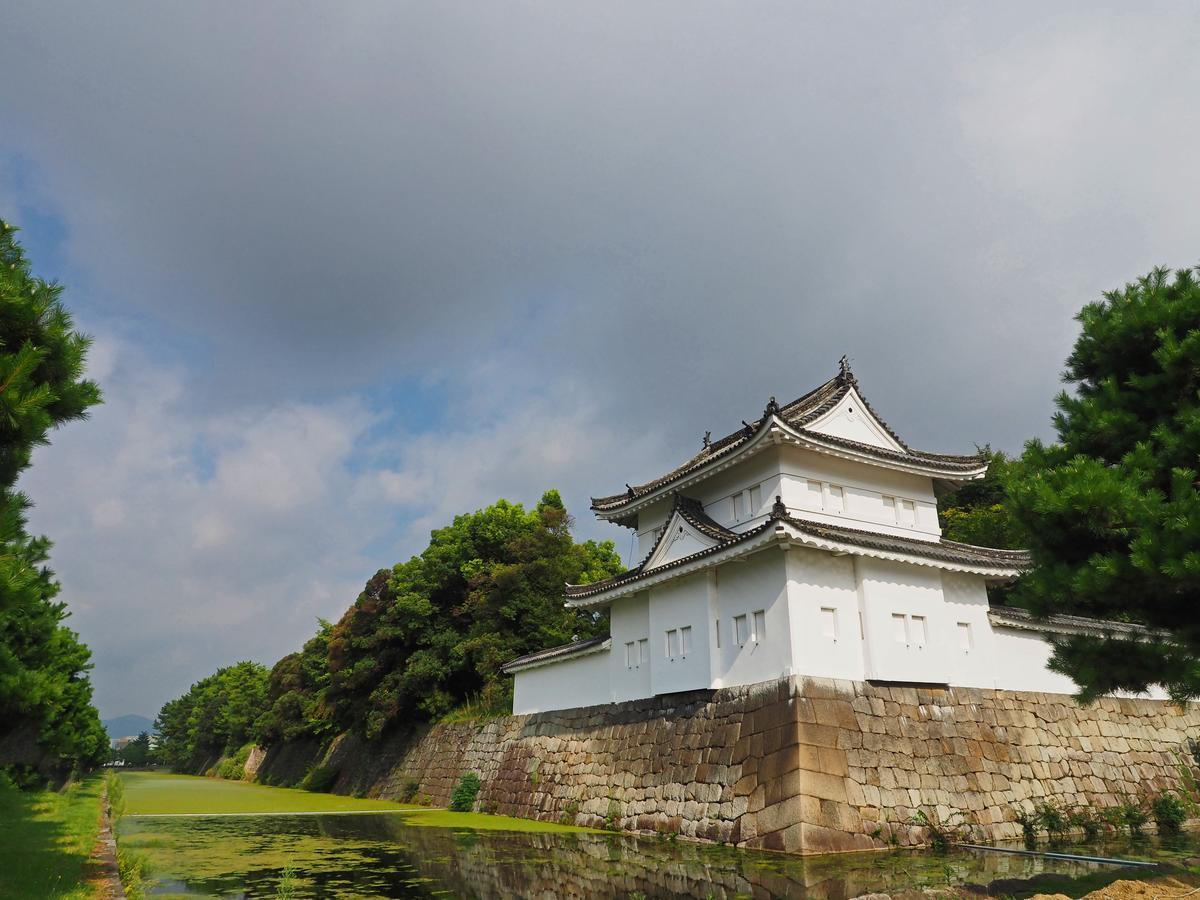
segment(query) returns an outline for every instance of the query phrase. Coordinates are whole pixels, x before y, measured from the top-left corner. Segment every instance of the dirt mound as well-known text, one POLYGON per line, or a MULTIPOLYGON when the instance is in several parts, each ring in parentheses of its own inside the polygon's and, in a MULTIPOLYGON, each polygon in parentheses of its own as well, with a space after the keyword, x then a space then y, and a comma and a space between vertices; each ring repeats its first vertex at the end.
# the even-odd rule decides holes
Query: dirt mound
MULTIPOLYGON (((1166 876, 1145 880, 1118 880, 1103 888, 1084 895, 1083 900, 1173 900, 1200 895, 1200 888, 1194 883, 1175 877, 1166 876)), ((1037 894, 1029 900, 1071 900, 1064 894, 1037 894)))

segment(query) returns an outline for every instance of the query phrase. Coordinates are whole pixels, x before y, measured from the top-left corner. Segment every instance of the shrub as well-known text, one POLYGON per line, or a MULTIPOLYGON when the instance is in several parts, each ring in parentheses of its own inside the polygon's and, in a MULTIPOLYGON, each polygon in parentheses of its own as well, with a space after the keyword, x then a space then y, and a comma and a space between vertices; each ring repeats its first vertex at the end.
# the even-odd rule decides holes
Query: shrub
POLYGON ((616 830, 616 825, 622 816, 622 810, 620 802, 614 798, 610 798, 604 820, 604 827, 608 830, 616 830))
POLYGON ((400 794, 400 799, 402 803, 413 803, 419 791, 419 783, 413 779, 407 779, 403 785, 400 794))
POLYGON ((309 791, 327 793, 331 791, 340 774, 339 768, 328 766, 319 766, 312 769, 300 784, 300 788, 309 791))
POLYGON ((215 768, 216 777, 229 780, 245 780, 245 766, 254 744, 247 744, 240 748, 233 756, 222 759, 215 768))
POLYGON ((1183 801, 1175 794, 1169 791, 1165 791, 1152 801, 1152 812, 1159 834, 1175 834, 1180 832, 1184 823, 1188 817, 1188 810, 1183 801))
POLYGON ((1091 841, 1097 839, 1104 823, 1098 814, 1086 807, 1077 807, 1068 812, 1068 822, 1071 827, 1081 832, 1086 840, 1091 841))
POLYGON ((473 772, 464 773, 453 790, 449 808, 451 811, 468 812, 472 810, 477 796, 482 786, 479 777, 473 772))
POLYGON ((1036 817, 1052 842, 1061 841, 1069 825, 1065 810, 1048 800, 1036 806, 1036 817))
POLYGON ((1138 836, 1142 834, 1143 827, 1150 818, 1140 802, 1132 798, 1119 806, 1121 821, 1128 829, 1131 836, 1138 836))
POLYGON ((1041 820, 1036 811, 1028 811, 1023 808, 1018 807, 1014 814, 1014 820, 1021 825, 1024 842, 1027 848, 1033 848, 1036 844, 1041 820))
POLYGON ((932 818, 922 810, 918 810, 909 820, 909 824, 919 826, 926 829, 930 846, 937 852, 944 852, 950 849, 951 845, 961 839, 964 831, 970 832, 961 813, 957 811, 952 812, 944 822, 938 820, 936 815, 932 818))

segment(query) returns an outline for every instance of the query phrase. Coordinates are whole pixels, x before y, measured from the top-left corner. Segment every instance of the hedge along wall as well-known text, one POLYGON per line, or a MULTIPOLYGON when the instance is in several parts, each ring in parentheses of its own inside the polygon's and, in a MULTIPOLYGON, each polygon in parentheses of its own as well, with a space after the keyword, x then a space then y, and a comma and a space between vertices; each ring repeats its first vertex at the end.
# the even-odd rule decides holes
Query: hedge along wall
POLYGON ((480 809, 517 816, 659 832, 793 852, 827 852, 923 842, 928 833, 908 821, 919 810, 938 822, 960 812, 983 838, 1018 838, 1017 810, 1040 800, 1103 808, 1178 785, 1188 736, 1200 736, 1200 709, 1151 700, 1105 699, 1085 708, 1063 695, 954 688, 918 688, 799 677, 747 687, 673 695, 622 704, 425 727, 369 744, 345 734, 324 748, 273 747, 258 770, 259 780, 296 781, 307 767, 322 766, 337 771, 335 790, 400 799, 416 784, 419 798, 444 807, 460 774, 472 770, 481 776, 480 809))

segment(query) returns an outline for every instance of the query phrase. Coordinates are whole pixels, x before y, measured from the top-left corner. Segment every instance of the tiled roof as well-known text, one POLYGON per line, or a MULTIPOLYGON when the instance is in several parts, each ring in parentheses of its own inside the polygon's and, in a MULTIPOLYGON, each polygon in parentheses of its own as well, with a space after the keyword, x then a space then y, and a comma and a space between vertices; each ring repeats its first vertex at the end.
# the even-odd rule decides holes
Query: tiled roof
POLYGON ((627 492, 592 499, 592 509, 600 513, 618 510, 628 503, 653 492, 732 453, 745 445, 774 414, 793 429, 818 442, 829 444, 878 459, 946 472, 975 473, 987 462, 983 456, 939 454, 911 449, 875 412, 861 392, 844 358, 836 376, 807 394, 781 407, 772 398, 755 424, 744 422, 742 428, 716 441, 708 441, 702 451, 667 474, 640 485, 627 485, 627 492), (809 430, 807 426, 835 407, 852 388, 857 392, 862 404, 903 450, 897 451, 809 430))
POLYGON ((1019 607, 997 606, 989 609, 988 616, 993 625, 1043 633, 1060 634, 1083 634, 1097 636, 1109 635, 1126 638, 1165 638, 1168 634, 1140 624, 1117 622, 1064 614, 1055 614, 1040 618, 1028 610, 1019 607))
POLYGON ((589 651, 597 651, 605 649, 603 645, 611 639, 607 635, 599 637, 577 641, 555 647, 533 652, 514 659, 502 665, 501 670, 507 674, 517 670, 552 661, 556 662, 569 657, 584 654, 589 651))
MULTIPOLYGON (((936 562, 998 570, 1002 572, 1016 574, 1030 565, 1030 557, 1027 551, 1004 550, 982 547, 946 540, 924 540, 823 523, 791 516, 777 499, 771 515, 766 522, 746 532, 736 533, 717 526, 725 535, 712 547, 649 570, 644 569, 646 562, 653 556, 656 545, 639 565, 623 573, 603 581, 585 585, 567 585, 565 594, 568 600, 579 600, 598 595, 620 586, 685 565, 752 539, 778 523, 783 523, 812 538, 885 553, 905 555, 936 562)), ((676 509, 681 509, 696 502, 676 498, 676 509)))

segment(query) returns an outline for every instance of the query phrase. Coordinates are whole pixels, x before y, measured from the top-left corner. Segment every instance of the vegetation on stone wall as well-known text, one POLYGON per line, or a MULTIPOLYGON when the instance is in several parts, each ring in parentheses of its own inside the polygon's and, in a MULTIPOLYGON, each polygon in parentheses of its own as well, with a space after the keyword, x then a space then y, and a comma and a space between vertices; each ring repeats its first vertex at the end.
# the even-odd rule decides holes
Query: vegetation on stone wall
POLYGON ((187 694, 164 705, 157 722, 164 761, 182 771, 197 771, 251 740, 266 746, 307 738, 321 739, 349 730, 373 739, 395 724, 429 720, 457 710, 462 718, 511 708, 511 680, 499 670, 504 662, 528 652, 604 633, 608 622, 593 613, 564 608, 562 593, 565 582, 586 583, 618 573, 623 567, 611 541, 576 543, 569 532, 572 522, 557 491, 547 491, 533 510, 504 500, 474 513, 457 516, 450 525, 432 532, 430 544, 421 555, 375 574, 338 624, 320 621, 317 634, 298 652, 284 657, 268 672, 252 663, 240 663, 194 684, 187 694))
POLYGON ((108 740, 92 701, 90 652, 63 623, 68 615, 65 604, 57 599, 59 587, 47 565, 50 541, 26 532, 26 513, 31 501, 15 487, 20 474, 30 466, 33 448, 47 442, 50 431, 61 424, 85 417, 88 409, 101 401, 97 384, 82 377, 89 340, 73 329, 72 319, 60 300, 61 288, 34 276, 15 237, 16 228, 0 219, 0 738, 28 732, 31 748, 18 759, 0 759, 28 773, 45 774, 98 764, 108 756, 108 740))
POLYGON ((222 669, 192 685, 186 694, 165 704, 159 714, 156 724, 159 737, 159 751, 164 762, 179 771, 197 773, 215 764, 220 757, 232 755, 257 737, 256 723, 265 710, 268 678, 266 668, 254 662, 244 661, 222 669))

